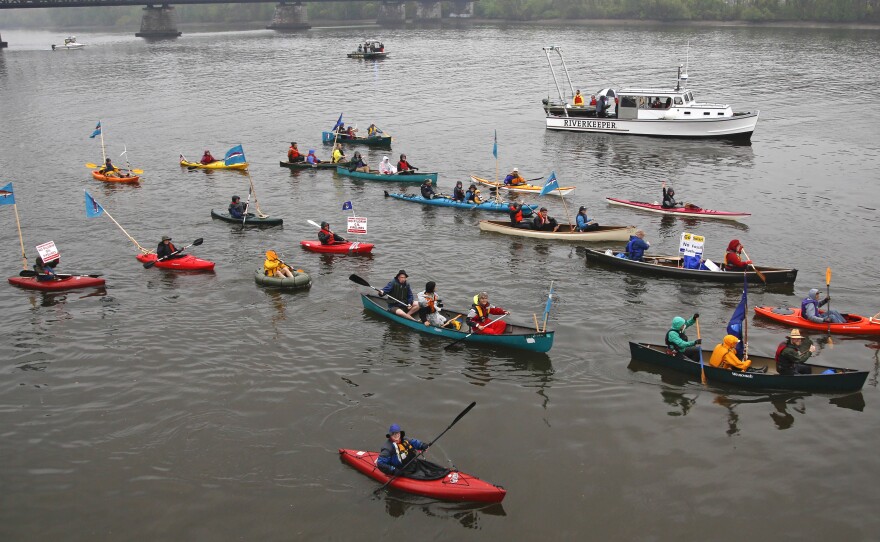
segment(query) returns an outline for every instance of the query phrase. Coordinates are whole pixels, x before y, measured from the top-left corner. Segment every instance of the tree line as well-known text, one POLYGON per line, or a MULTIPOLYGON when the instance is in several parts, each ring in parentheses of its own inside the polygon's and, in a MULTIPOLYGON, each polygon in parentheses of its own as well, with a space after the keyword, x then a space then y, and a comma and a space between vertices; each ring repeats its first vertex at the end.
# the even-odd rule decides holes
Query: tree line
MULTIPOLYGON (((481 19, 522 21, 588 19, 620 19, 673 22, 678 21, 732 21, 737 20, 755 22, 791 21, 800 22, 880 23, 880 0, 712 0, 480 0, 475 3, 474 16, 481 19)), ((4 10, 0 16, 0 25, 7 27, 42 28, 48 27, 139 26, 142 11, 140 7, 83 8, 4 10)), ((260 4, 175 5, 178 19, 181 23, 210 23, 267 22, 271 19, 276 4, 269 2, 260 4)), ((376 18, 378 2, 330 2, 326 3, 307 3, 309 20, 368 20, 376 18)), ((444 16, 452 11, 452 3, 442 3, 444 16)), ((415 14, 415 3, 407 6, 407 14, 415 14)))

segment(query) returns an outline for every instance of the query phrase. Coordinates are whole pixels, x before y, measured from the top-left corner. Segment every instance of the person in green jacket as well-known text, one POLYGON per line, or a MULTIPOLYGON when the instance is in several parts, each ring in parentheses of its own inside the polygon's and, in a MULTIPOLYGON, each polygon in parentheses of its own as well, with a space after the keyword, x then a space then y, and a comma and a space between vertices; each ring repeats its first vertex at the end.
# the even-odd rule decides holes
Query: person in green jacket
POLYGON ((694 341, 689 341, 684 332, 686 328, 694 325, 699 317, 699 313, 695 313, 692 318, 686 321, 683 317, 677 316, 673 318, 671 329, 666 333, 665 342, 668 349, 676 353, 677 357, 685 356, 694 361, 699 361, 701 340, 699 338, 694 341))

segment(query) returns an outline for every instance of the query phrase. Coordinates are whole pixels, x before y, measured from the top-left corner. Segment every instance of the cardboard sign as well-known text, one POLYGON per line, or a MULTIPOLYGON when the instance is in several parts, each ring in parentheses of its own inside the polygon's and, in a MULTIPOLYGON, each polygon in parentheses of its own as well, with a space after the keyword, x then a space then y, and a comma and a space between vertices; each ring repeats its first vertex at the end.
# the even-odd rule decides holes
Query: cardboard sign
POLYGON ((356 217, 352 216, 347 218, 347 232, 353 234, 367 234, 367 217, 356 217))
POLYGON ((684 256, 702 256, 705 238, 703 236, 695 235, 685 232, 681 236, 680 247, 679 251, 684 256))
POLYGON ((53 241, 50 241, 36 246, 36 250, 37 250, 44 263, 48 263, 55 260, 59 259, 60 255, 53 241))

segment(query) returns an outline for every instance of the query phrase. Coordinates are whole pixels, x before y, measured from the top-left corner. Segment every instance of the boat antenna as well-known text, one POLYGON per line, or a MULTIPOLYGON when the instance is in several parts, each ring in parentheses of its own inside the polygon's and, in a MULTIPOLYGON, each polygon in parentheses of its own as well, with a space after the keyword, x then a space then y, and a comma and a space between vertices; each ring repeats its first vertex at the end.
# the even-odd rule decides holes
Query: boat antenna
POLYGON ((687 42, 686 56, 686 60, 684 72, 680 72, 679 78, 681 82, 686 82, 688 79, 689 56, 689 39, 687 42))

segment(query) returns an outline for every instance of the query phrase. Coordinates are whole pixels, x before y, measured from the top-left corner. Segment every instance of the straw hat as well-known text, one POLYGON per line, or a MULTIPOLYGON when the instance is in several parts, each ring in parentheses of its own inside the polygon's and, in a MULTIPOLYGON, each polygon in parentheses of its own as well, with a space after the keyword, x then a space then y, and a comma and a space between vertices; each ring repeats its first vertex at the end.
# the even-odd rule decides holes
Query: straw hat
POLYGON ((801 335, 799 329, 795 328, 791 332, 788 336, 789 339, 804 339, 805 337, 801 335))

